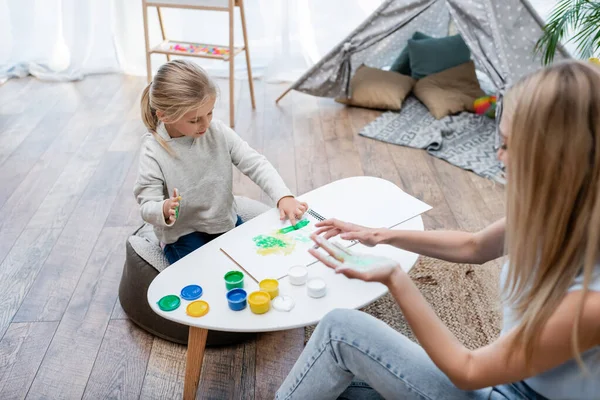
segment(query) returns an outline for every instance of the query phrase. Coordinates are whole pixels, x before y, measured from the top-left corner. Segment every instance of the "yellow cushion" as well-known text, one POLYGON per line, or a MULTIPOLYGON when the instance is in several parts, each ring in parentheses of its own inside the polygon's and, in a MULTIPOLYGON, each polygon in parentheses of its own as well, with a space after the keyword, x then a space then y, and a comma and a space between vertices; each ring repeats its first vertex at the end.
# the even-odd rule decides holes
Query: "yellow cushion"
POLYGON ((351 97, 347 99, 341 98, 336 99, 337 102, 344 104, 360 107, 385 110, 400 110, 403 101, 410 92, 416 82, 413 78, 395 72, 382 70, 362 65, 355 73, 350 82, 350 89, 351 97))
POLYGON ((474 112, 474 101, 478 98, 486 95, 480 87, 475 71, 474 62, 470 61, 460 65, 426 77, 418 81, 413 88, 414 95, 425 104, 433 116, 437 119, 464 111, 474 112))

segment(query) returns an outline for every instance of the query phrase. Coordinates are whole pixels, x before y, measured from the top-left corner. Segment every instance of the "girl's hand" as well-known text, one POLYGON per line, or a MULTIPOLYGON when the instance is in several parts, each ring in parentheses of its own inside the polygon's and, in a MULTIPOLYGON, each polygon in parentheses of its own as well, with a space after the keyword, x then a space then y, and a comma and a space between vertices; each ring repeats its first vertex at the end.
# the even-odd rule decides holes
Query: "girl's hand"
POLYGON ((176 189, 174 189, 173 197, 168 199, 163 202, 163 213, 165 220, 167 224, 171 224, 175 222, 177 218, 176 215, 176 210, 179 205, 179 201, 181 200, 181 196, 179 196, 176 189))
POLYGON ((340 247, 330 242, 321 236, 314 234, 310 236, 316 244, 326 250, 329 256, 326 256, 314 249, 310 249, 309 253, 327 266, 344 275, 352 279, 358 279, 369 282, 379 282, 389 286, 394 277, 403 277, 407 276, 397 261, 383 257, 352 253, 349 249, 340 247))
POLYGON ((298 201, 295 197, 285 197, 280 199, 278 203, 278 207, 280 211, 280 218, 282 221, 286 219, 286 217, 289 219, 292 225, 296 225, 297 220, 301 219, 304 214, 308 209, 308 203, 298 201))
POLYGON ((379 243, 379 239, 377 234, 378 230, 334 219, 329 219, 324 221, 318 222, 315 226, 319 228, 315 233, 319 235, 324 233, 323 238, 328 239, 340 235, 341 238, 345 240, 358 240, 361 244, 372 247, 379 243))

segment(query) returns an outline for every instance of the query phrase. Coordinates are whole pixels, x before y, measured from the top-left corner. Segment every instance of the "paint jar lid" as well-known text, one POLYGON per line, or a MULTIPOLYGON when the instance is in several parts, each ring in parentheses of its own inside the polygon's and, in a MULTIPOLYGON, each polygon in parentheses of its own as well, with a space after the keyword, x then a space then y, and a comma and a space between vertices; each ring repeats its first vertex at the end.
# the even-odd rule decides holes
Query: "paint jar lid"
POLYGON ((307 283, 307 294, 311 297, 316 298, 323 297, 326 293, 327 287, 326 283, 323 279, 319 278, 312 278, 307 283))
POLYGON ((178 308, 181 302, 180 298, 178 296, 174 295, 169 295, 162 297, 157 303, 159 307, 162 311, 172 311, 178 308))
POLYGON ((285 295, 281 296, 278 296, 272 300, 272 305, 274 309, 278 311, 287 312, 291 311, 294 307, 295 305, 295 301, 292 297, 285 295))
POLYGON ((182 289, 180 294, 182 299, 190 301, 195 300, 201 297, 203 293, 203 290, 201 286, 197 285, 188 285, 182 289))
POLYGON ((201 317, 207 314, 209 310, 209 304, 202 300, 198 300, 200 301, 195 301, 189 304, 186 309, 186 312, 189 316, 194 317, 201 317))
POLYGON ((308 274, 308 270, 305 266, 301 265, 296 265, 291 267, 288 271, 288 279, 291 285, 302 285, 306 283, 307 278, 308 274))

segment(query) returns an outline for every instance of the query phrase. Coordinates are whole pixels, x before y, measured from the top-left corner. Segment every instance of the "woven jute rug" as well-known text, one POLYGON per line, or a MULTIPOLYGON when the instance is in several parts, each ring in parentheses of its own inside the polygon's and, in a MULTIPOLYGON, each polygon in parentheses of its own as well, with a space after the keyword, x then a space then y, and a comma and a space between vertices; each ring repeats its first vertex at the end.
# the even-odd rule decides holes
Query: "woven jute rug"
MULTIPOLYGON (((484 346, 493 340, 499 335, 501 324, 500 302, 498 282, 501 263, 496 261, 481 265, 454 264, 425 257, 420 258, 409 274, 421 292, 440 318, 464 345, 472 349, 484 346)), ((380 299, 362 310, 386 323, 412 340, 417 341, 392 296, 388 293, 380 299)), ((305 329, 305 339, 307 342, 315 327, 310 326, 305 329)))

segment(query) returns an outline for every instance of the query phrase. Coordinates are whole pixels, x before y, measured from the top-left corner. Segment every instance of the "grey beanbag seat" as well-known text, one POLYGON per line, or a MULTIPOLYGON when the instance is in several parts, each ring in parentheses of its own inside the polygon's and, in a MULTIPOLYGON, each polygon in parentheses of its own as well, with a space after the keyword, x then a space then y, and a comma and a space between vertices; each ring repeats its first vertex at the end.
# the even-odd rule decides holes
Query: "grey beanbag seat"
MULTIPOLYGON (((163 318, 150 309, 147 299, 147 290, 154 278, 169 265, 150 224, 145 224, 129 237, 126 244, 126 258, 119 288, 119 298, 122 308, 131 320, 143 329, 161 338, 180 344, 187 344, 189 327, 163 318)), ((236 196, 235 200, 238 213, 244 222, 261 214, 269 209, 267 205, 251 199, 236 196)), ((236 343, 246 340, 254 336, 253 334, 247 334, 213 331, 209 331, 206 345, 213 346, 224 345, 236 343)))

